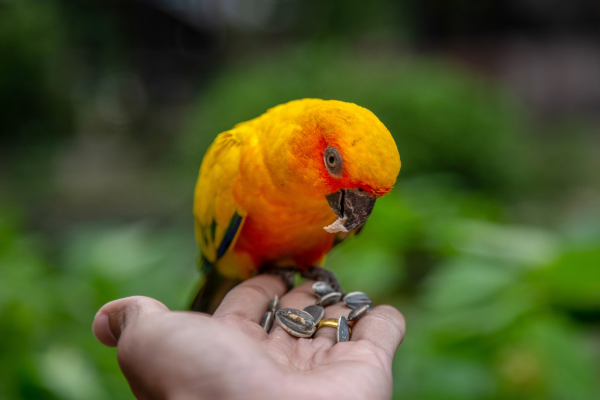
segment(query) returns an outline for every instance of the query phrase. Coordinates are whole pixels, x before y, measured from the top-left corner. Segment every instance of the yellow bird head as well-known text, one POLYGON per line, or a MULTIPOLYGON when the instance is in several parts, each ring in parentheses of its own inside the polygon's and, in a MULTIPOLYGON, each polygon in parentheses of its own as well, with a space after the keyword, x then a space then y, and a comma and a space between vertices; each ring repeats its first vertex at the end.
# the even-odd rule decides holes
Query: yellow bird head
POLYGON ((279 115, 273 119, 281 122, 271 127, 276 131, 273 140, 270 170, 275 177, 281 179, 281 184, 293 182, 300 195, 322 200, 325 196, 332 210, 340 218, 326 229, 330 232, 350 231, 360 227, 371 213, 376 199, 389 192, 393 187, 401 166, 399 153, 393 137, 383 124, 372 112, 355 104, 331 100, 305 99, 287 103, 271 110, 266 114, 279 115))

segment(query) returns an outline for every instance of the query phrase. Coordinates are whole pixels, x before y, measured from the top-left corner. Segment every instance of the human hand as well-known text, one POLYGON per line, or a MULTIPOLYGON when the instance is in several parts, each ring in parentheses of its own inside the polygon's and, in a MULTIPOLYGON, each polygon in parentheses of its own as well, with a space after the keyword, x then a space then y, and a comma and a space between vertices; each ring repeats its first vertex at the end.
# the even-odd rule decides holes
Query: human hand
MULTIPOLYGON (((285 294, 284 282, 272 276, 260 275, 239 285, 229 292, 213 316, 192 312, 170 312, 166 306, 154 299, 138 296, 116 300, 106 304, 98 312, 93 323, 93 332, 99 341, 108 346, 117 347, 118 362, 137 399, 309 399, 313 400, 330 398, 351 399, 386 399, 392 396, 392 360, 405 332, 404 317, 392 306, 377 306, 354 325, 350 342, 335 343, 336 330, 332 328, 319 329, 312 340, 292 337, 275 322, 269 334, 258 324, 275 294, 280 296, 280 306, 302 309, 316 301, 311 289, 312 282, 306 282, 285 294)), ((350 310, 341 303, 326 308, 324 318, 337 318, 341 315, 347 315, 350 310)))

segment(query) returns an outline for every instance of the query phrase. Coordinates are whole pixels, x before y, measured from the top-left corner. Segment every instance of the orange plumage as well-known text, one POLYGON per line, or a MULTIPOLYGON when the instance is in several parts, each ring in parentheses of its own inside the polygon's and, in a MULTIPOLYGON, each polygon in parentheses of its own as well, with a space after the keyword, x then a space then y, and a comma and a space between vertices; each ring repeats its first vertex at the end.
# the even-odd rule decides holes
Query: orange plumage
POLYGON ((348 190, 353 190, 368 194, 373 200, 389 192, 393 186, 400 168, 400 159, 396 145, 388 130, 370 111, 351 103, 313 99, 304 99, 284 104, 271 109, 258 118, 240 124, 218 136, 207 152, 202 164, 195 192, 194 216, 197 236, 205 262, 225 277, 247 279, 263 266, 294 266, 300 269, 305 269, 321 262, 334 243, 336 235, 323 229, 338 219, 345 221, 345 214, 336 215, 326 196, 348 190), (324 156, 327 150, 333 160, 330 166, 324 156))

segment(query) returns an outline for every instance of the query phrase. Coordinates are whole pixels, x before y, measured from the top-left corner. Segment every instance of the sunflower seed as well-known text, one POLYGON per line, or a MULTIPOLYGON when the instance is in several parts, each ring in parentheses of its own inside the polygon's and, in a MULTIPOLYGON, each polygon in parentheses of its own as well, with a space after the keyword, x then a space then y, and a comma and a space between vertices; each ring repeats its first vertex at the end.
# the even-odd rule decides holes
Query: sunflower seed
POLYGON ((278 295, 274 295, 276 296, 269 302, 269 311, 273 312, 274 313, 278 310, 279 306, 279 299, 278 295))
POLYGON ((316 325, 312 316, 308 312, 290 308, 284 308, 277 311, 275 315, 277 321, 280 326, 290 334, 297 337, 311 337, 314 333, 316 329, 316 325))
POLYGON ((356 321, 363 317, 367 312, 369 310, 369 306, 370 305, 366 304, 358 308, 354 308, 349 314, 347 319, 349 320, 347 321, 356 321))
POLYGON ((321 306, 324 307, 334 304, 340 300, 342 296, 342 294, 338 292, 333 292, 319 298, 316 303, 316 304, 321 306))
POLYGON ((262 319, 260 324, 268 334, 272 326, 273 322, 273 316, 274 316, 273 312, 269 311, 267 311, 264 315, 262 319))
POLYGON ((344 316, 340 316, 339 321, 338 319, 337 338, 337 342, 344 342, 349 341, 350 337, 349 325, 348 324, 347 320, 344 316))
POLYGON ((334 290, 331 285, 324 281, 316 281, 312 286, 312 288, 314 292, 317 297, 321 297, 333 292, 334 292, 334 290))
POLYGON ((347 306, 353 309, 359 308, 365 305, 369 305, 369 311, 373 308, 371 299, 368 296, 361 292, 353 292, 348 294, 344 297, 344 301, 347 306))
POLYGON ((322 306, 316 305, 310 305, 305 308, 304 311, 308 313, 312 316, 314 320, 314 324, 316 325, 320 322, 323 317, 324 313, 324 309, 322 306))

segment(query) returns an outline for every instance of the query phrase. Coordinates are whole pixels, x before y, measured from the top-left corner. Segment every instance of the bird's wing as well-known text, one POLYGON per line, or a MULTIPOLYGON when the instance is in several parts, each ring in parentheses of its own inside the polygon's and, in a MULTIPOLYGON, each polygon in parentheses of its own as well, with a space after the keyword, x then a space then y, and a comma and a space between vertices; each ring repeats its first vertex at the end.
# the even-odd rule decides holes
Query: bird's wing
POLYGON ((232 188, 239 175, 239 166, 242 148, 242 140, 235 131, 228 131, 220 134, 207 151, 200 169, 199 178, 195 189, 194 202, 195 227, 197 239, 199 243, 205 268, 218 267, 220 273, 234 278, 238 273, 235 265, 224 265, 223 259, 234 246, 244 222, 245 213, 235 201, 232 188))

